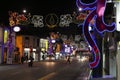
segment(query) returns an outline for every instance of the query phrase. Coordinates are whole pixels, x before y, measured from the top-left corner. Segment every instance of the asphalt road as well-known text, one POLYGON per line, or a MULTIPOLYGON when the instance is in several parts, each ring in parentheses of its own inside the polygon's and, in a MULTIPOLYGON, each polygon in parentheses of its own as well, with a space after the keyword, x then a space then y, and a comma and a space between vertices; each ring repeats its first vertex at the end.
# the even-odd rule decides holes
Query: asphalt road
POLYGON ((4 65, 0 65, 0 80, 87 80, 88 74, 89 74, 89 70, 90 70, 87 62, 83 62, 75 60, 71 61, 71 64, 65 62, 67 61, 63 60, 58 60, 60 61, 48 61, 34 62, 34 63, 33 67, 28 67, 28 64, 26 63, 22 64, 18 64, 4 65))

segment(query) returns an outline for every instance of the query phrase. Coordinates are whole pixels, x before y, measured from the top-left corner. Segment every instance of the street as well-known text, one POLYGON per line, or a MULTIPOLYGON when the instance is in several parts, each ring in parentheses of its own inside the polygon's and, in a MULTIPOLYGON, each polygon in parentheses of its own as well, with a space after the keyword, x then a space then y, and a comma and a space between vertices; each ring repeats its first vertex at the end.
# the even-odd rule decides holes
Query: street
POLYGON ((66 63, 66 61, 64 60, 59 60, 55 61, 45 61, 35 62, 33 63, 33 67, 28 67, 28 64, 26 63, 22 64, 18 64, 4 65, 0 65, 0 80, 87 80, 87 78, 89 74, 89 69, 90 71, 88 64, 88 62, 86 61, 84 62, 76 60, 72 60, 71 63, 66 63))

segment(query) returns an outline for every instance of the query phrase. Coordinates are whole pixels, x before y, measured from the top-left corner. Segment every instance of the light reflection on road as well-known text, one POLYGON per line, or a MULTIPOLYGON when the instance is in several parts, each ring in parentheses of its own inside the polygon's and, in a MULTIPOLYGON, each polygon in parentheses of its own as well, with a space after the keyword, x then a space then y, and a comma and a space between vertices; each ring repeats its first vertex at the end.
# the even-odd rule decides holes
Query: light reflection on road
POLYGON ((55 62, 47 62, 45 63, 44 64, 44 65, 49 66, 54 66, 55 64, 55 62))

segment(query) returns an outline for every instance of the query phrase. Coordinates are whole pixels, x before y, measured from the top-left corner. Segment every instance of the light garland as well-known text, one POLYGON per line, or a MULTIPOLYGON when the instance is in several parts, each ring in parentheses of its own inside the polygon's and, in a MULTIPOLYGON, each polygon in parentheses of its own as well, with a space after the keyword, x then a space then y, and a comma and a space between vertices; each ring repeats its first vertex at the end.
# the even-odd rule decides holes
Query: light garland
MULTIPOLYGON (((53 13, 49 14, 48 15, 44 17, 41 15, 33 15, 32 17, 30 13, 26 14, 20 14, 17 12, 15 12, 9 11, 9 24, 12 28, 12 26, 21 25, 27 25, 32 24, 35 26, 33 27, 38 27, 42 28, 42 27, 46 26, 50 28, 53 28, 58 26, 61 27, 69 27, 70 25, 70 23, 74 23, 73 18, 74 17, 70 14, 68 14, 60 15, 59 19, 57 15, 53 13)), ((82 19, 82 23, 85 16, 86 18, 85 14, 83 18, 83 15, 80 16, 76 16, 76 18, 74 18, 78 21, 81 21, 82 19)))

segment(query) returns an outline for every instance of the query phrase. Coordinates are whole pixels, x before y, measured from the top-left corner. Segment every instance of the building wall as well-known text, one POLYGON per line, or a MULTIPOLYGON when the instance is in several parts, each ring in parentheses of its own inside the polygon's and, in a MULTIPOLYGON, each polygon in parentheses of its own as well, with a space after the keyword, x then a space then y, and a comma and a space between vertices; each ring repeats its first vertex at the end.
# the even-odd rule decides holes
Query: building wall
POLYGON ((15 32, 12 32, 10 33, 10 28, 4 26, 0 26, 0 63, 9 64, 12 62, 12 60, 10 61, 9 58, 12 58, 12 55, 14 51, 14 48, 15 48, 15 32), (10 63, 9 63, 10 62, 10 63))
MULTIPOLYGON (((30 55, 34 56, 34 58, 37 58, 35 57, 37 54, 36 53, 37 49, 40 49, 37 47, 40 47, 36 44, 39 44, 37 41, 39 38, 35 36, 25 35, 17 35, 16 38, 16 47, 20 48, 19 49, 20 54, 20 58, 23 56, 27 56, 29 58, 30 55)), ((37 59, 35 59, 35 60, 36 60, 37 59)))

